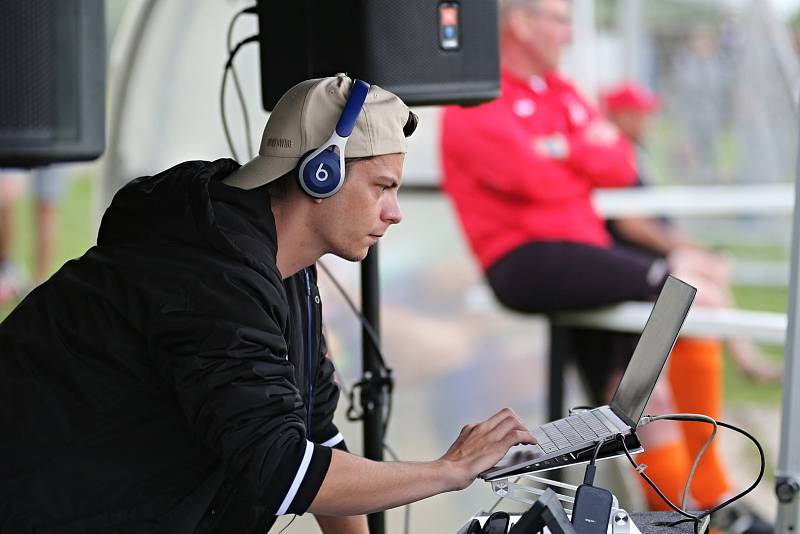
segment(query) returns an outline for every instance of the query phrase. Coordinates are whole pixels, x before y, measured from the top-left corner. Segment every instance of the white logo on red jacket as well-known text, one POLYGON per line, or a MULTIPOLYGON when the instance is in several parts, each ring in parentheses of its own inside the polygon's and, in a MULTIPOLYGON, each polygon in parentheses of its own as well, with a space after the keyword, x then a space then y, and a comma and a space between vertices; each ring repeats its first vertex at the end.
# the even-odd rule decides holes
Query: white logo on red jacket
POLYGON ((535 113, 536 109, 536 105, 534 101, 530 99, 526 98, 522 98, 517 100, 513 103, 513 110, 515 114, 519 117, 523 118, 527 118, 531 116, 535 113))

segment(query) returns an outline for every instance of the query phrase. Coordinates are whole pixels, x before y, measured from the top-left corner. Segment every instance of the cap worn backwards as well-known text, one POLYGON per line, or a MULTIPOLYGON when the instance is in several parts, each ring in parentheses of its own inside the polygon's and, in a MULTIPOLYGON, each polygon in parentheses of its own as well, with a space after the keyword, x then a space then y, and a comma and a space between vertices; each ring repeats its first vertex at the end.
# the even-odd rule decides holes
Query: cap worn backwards
MULTIPOLYGON (((347 101, 353 81, 343 73, 336 76, 306 80, 290 88, 278 101, 265 126, 258 155, 236 172, 226 183, 245 189, 251 189, 268 183, 284 175, 293 169, 303 155, 325 143, 331 135, 347 101)), ((406 137, 410 136, 416 124, 416 118, 398 96, 375 85, 371 85, 364 104, 346 145, 345 158, 376 156, 395 153, 405 153, 407 149, 406 137)))

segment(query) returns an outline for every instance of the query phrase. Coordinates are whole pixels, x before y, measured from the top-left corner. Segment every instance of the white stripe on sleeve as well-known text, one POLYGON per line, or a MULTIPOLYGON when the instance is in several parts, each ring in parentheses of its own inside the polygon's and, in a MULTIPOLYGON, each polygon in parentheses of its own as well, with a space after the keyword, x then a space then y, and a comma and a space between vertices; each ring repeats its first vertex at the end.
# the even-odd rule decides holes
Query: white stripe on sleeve
POLYGON ((321 445, 327 447, 332 447, 343 441, 343 435, 339 432, 333 437, 320 444, 321 445))
POLYGON ((307 441, 305 451, 301 463, 286 495, 276 514, 277 515, 284 515, 294 499, 306 473, 312 457, 314 446, 310 441, 307 441))

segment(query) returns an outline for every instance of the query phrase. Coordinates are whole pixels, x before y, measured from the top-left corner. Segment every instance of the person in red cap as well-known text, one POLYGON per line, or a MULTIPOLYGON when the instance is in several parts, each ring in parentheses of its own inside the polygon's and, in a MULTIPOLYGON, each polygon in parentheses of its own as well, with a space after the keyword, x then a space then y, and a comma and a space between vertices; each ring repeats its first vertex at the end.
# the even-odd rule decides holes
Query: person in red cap
POLYGON ((603 92, 602 102, 607 118, 617 126, 622 134, 633 143, 638 145, 643 141, 647 128, 648 119, 652 113, 659 108, 659 99, 645 87, 634 83, 625 83, 603 92))
MULTIPOLYGON (((700 281, 707 292, 712 292, 716 295, 715 300, 722 305, 729 306, 733 304, 730 286, 731 271, 726 257, 707 249, 669 220, 663 218, 628 217, 609 221, 609 230, 617 243, 653 252, 661 256, 679 255, 684 258, 683 264, 687 271, 693 272, 693 278, 700 281)), ((638 84, 629 82, 610 88, 602 94, 601 105, 607 117, 631 143, 643 149, 652 114, 658 109, 659 100, 652 92, 638 84)), ((733 340, 728 343, 733 360, 748 377, 760 381, 773 381, 779 379, 781 372, 779 367, 763 359, 756 347, 746 340, 733 340)), ((638 187, 646 184, 641 174, 635 183, 638 187)))
MULTIPOLYGON (((650 91, 641 85, 631 82, 627 82, 603 91, 600 101, 602 109, 609 120, 619 129, 620 133, 634 145, 644 151, 644 143, 649 126, 651 116, 659 108, 659 99, 650 91)), ((674 225, 664 224, 665 221, 639 217, 630 217, 609 222, 608 227, 615 241, 665 256, 672 250, 683 248, 697 248, 685 233, 679 231, 674 225)), ((722 257, 709 258, 703 263, 714 266, 718 271, 716 277, 727 276, 727 270, 722 257)), ((635 186, 644 185, 640 174, 636 179, 635 186)))
MULTIPOLYGON (((666 218, 629 217, 608 221, 608 228, 616 243, 649 252, 662 257, 679 255, 695 283, 700 283, 706 292, 713 292, 718 305, 733 305, 730 288, 730 269, 725 257, 704 248, 688 234, 666 218)), ((668 373, 673 402, 678 411, 701 413, 717 418, 721 415, 722 383, 722 352, 721 341, 682 337, 669 362, 668 373)), ((675 423, 672 427, 665 425, 648 435, 650 440, 642 461, 650 465, 649 474, 659 481, 662 490, 674 498, 680 495, 682 485, 674 473, 688 473, 695 454, 706 440, 709 431, 696 425, 675 423)), ((635 83, 628 82, 608 89, 601 95, 601 105, 607 117, 630 142, 643 150, 651 116, 659 108, 658 98, 646 88, 635 83)), ((701 462, 698 476, 692 487, 694 498, 701 503, 713 503, 721 500, 728 490, 727 475, 716 448, 711 448, 701 462)), ((761 381, 778 379, 781 369, 762 358, 758 350, 748 339, 728 340, 728 347, 733 360, 748 377, 761 381)), ((772 528, 748 509, 747 514, 750 526, 742 530, 753 534, 772 528)), ((645 487, 648 501, 654 508, 660 504, 659 498, 649 487, 645 487)), ((641 187, 647 185, 640 175, 635 185, 641 187)))

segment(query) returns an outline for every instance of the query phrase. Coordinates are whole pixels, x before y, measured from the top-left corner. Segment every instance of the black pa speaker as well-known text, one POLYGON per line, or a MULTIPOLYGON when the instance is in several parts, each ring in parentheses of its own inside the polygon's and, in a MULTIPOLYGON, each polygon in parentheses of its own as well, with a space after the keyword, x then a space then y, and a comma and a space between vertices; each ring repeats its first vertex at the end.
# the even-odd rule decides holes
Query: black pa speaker
POLYGON ((426 0, 258 0, 258 7, 263 109, 270 110, 287 89, 303 80, 343 72, 392 91, 410 105, 451 103, 472 104, 496 98, 499 92, 498 0, 468 0, 448 1, 426 0))
POLYGON ((0 166, 37 166, 53 162, 95 159, 103 152, 105 144, 105 28, 103 0, 0 0, 0 166))

